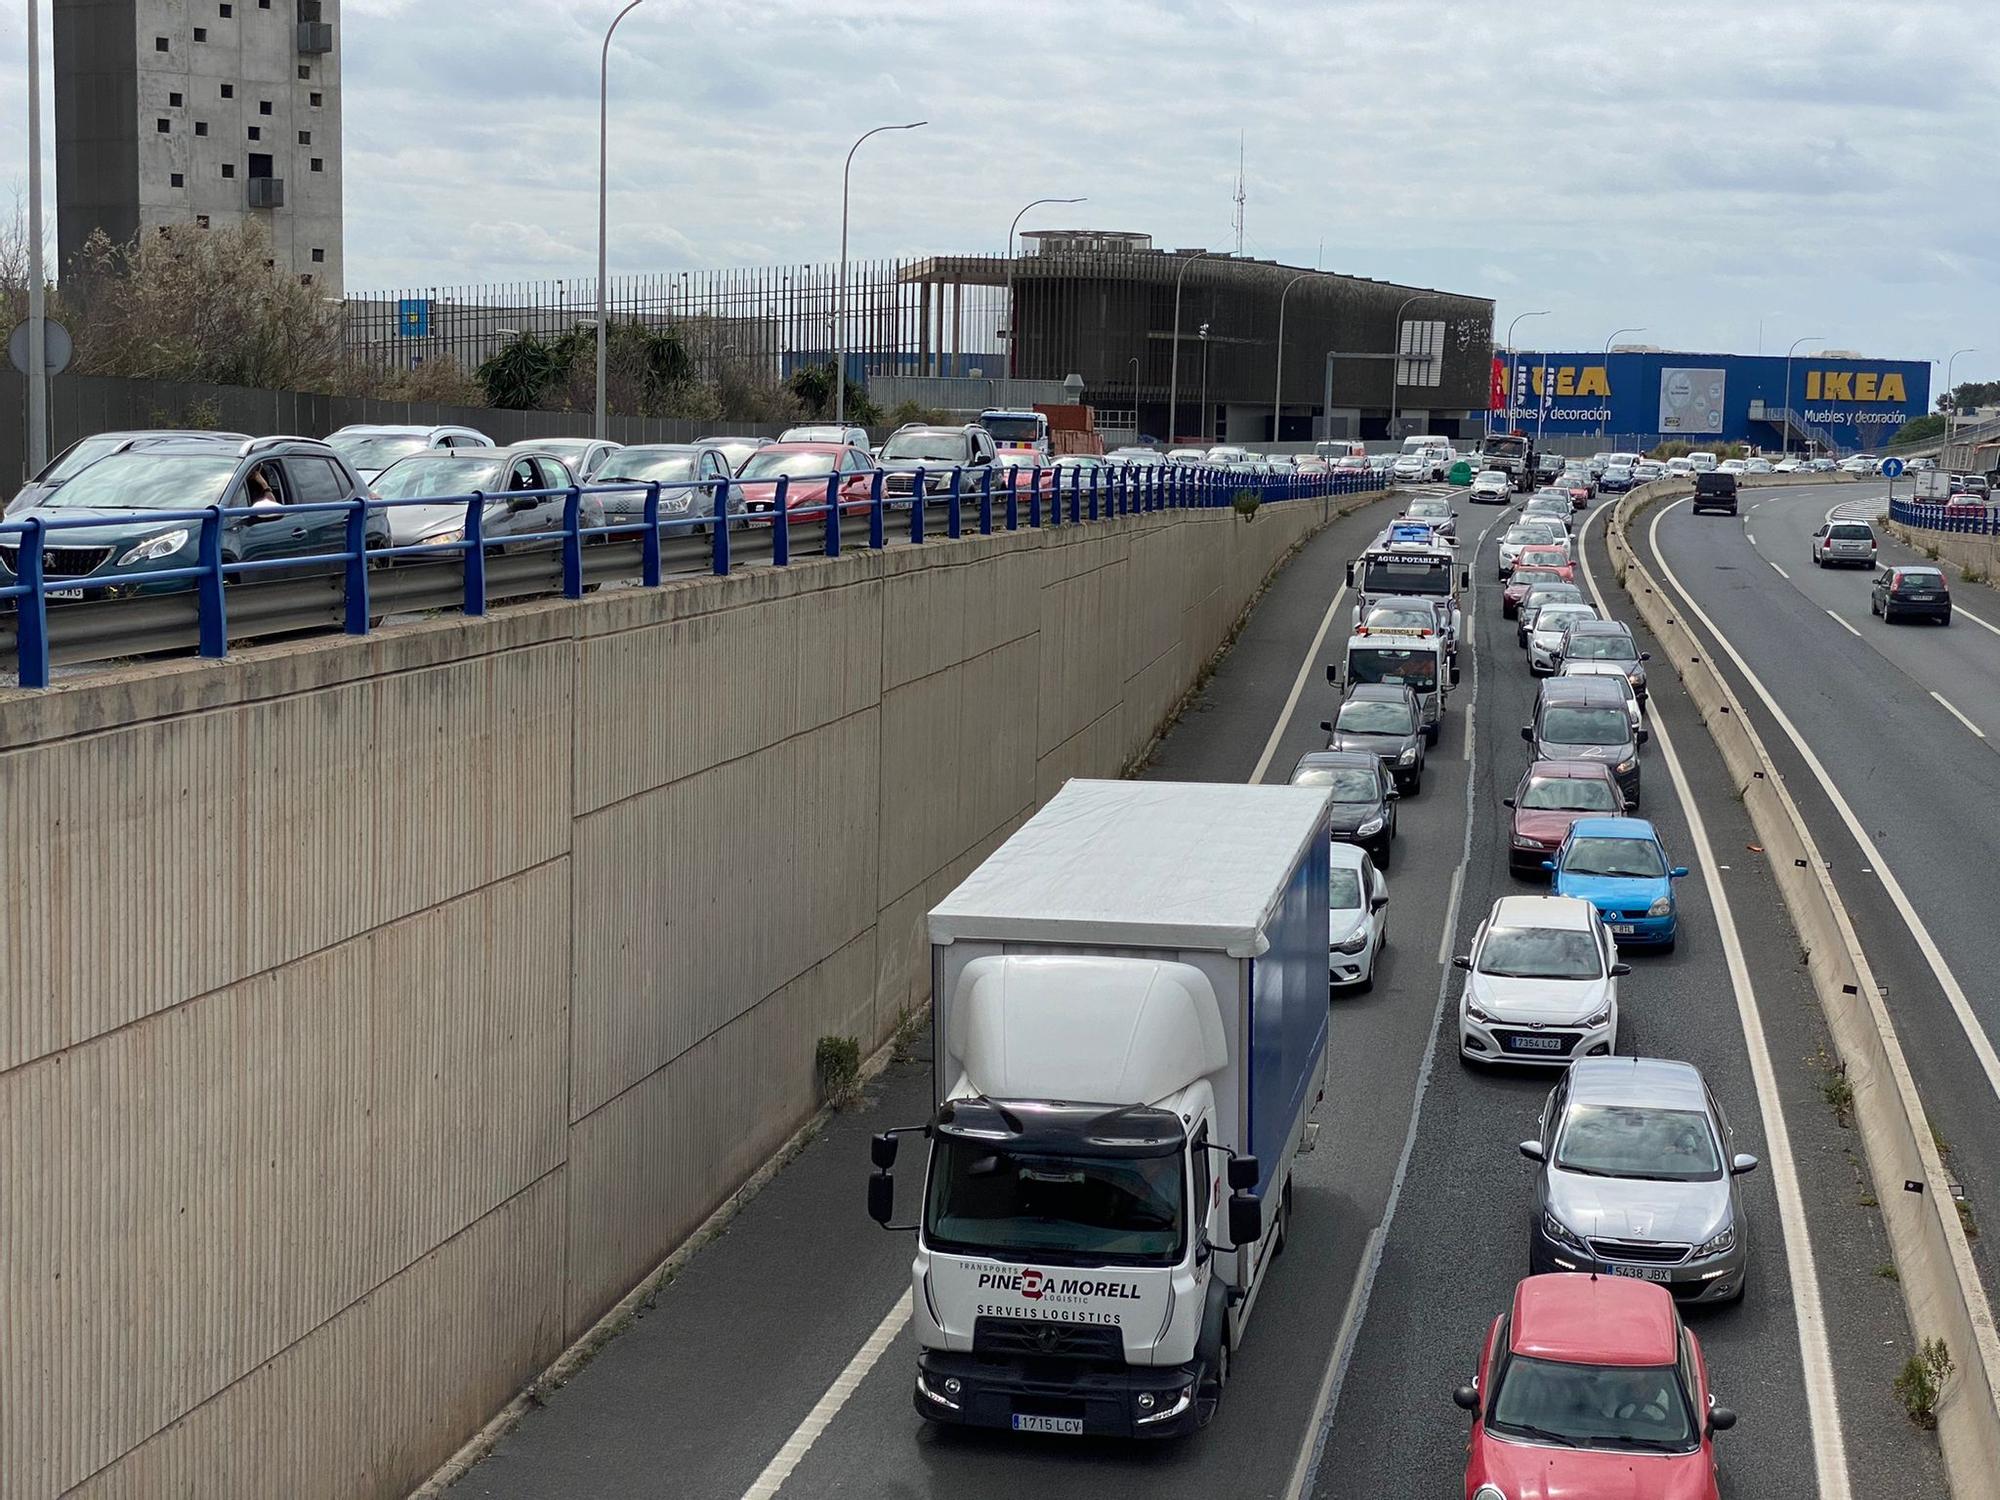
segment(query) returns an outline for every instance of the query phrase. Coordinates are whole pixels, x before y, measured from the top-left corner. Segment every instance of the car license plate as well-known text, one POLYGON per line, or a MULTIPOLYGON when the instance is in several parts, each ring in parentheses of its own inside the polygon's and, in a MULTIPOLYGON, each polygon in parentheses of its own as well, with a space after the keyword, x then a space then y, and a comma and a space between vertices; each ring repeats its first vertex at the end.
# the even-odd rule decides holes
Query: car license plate
POLYGON ((1610 1268, 1615 1275, 1657 1283, 1666 1283, 1670 1281, 1670 1273, 1666 1268, 1649 1266, 1623 1265, 1614 1265, 1610 1268))
POLYGON ((1615 936, 1629 936, 1635 933, 1635 925, 1631 923, 1623 923, 1621 924, 1610 924, 1609 929, 1615 936))
POLYGON ((75 588, 51 589, 46 591, 45 597, 51 600, 82 600, 85 596, 85 592, 81 587, 75 588))
POLYGON ((1057 1417, 1036 1415, 1014 1414, 1011 1419, 1013 1430, 1021 1432, 1034 1432, 1067 1435, 1082 1435, 1084 1431, 1084 1420, 1078 1417, 1057 1417))
POLYGON ((1933 600, 1936 596, 1932 592, 1924 591, 1912 591, 1905 597, 1912 602, 1927 602, 1933 600))
POLYGON ((1521 1036, 1510 1039, 1509 1046, 1511 1050, 1540 1051, 1561 1051, 1565 1044, 1566 1039, 1559 1036, 1521 1036))

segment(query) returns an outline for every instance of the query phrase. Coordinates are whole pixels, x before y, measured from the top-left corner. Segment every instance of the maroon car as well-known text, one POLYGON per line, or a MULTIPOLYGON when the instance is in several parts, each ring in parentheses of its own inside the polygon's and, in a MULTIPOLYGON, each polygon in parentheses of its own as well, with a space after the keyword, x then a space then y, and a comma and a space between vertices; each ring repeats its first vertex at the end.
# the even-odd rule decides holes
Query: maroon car
POLYGON ((744 461, 736 487, 743 497, 742 509, 755 521, 768 523, 775 506, 779 478, 787 478, 786 508, 795 521, 824 519, 830 477, 839 472, 838 487, 843 514, 864 514, 871 508, 874 479, 874 461, 866 449, 837 443, 793 442, 768 444, 753 451, 744 461))
POLYGON ((1561 570, 1555 567, 1538 567, 1516 564, 1502 592, 1502 618, 1514 618, 1526 596, 1536 584, 1546 582, 1567 582, 1561 570))
POLYGON ((1575 821, 1584 817, 1617 817, 1625 815, 1626 803, 1610 765, 1600 761, 1544 760, 1531 763, 1512 796, 1504 800, 1512 812, 1508 865, 1513 873, 1545 878, 1542 862, 1553 857, 1575 821))

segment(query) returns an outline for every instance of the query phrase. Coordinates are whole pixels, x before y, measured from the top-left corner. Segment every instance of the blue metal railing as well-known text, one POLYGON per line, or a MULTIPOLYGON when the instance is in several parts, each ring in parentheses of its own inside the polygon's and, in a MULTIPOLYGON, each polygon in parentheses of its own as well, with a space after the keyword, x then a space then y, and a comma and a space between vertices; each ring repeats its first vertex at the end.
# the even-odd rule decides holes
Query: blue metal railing
POLYGON ((1982 535, 2000 534, 2000 525, 1996 525, 1996 508, 1990 505, 1961 503, 1956 506, 1893 498, 1889 504, 1890 519, 1898 524, 1945 533, 1982 535))
MULTIPOLYGON (((294 573, 340 577, 342 630, 364 636, 379 624, 370 584, 385 568, 456 556, 462 568, 461 612, 481 617, 489 608, 488 565, 493 550, 560 551, 560 595, 584 596, 587 547, 638 538, 637 582, 655 588, 664 582, 663 539, 706 534, 708 570, 725 577, 746 563, 733 536, 769 534, 771 566, 790 567, 800 535, 824 557, 841 556, 843 520, 866 520, 868 549, 885 549, 894 523, 914 546, 928 541, 938 506, 946 535, 1078 526, 1162 511, 1228 507, 1246 490, 1261 504, 1381 490, 1385 481, 1372 473, 1253 474, 1194 465, 893 471, 908 492, 889 493, 891 471, 877 470, 825 477, 628 483, 442 497, 157 510, 69 517, 51 509, 0 522, 0 617, 13 616, 19 685, 41 689, 51 682, 50 606, 115 595, 193 593, 199 656, 219 659, 228 651, 230 586, 264 575, 294 573), (391 519, 399 509, 464 507, 462 525, 440 522, 414 541, 395 541, 391 519), (302 551, 246 556, 261 527, 283 523, 295 537, 315 530, 313 517, 328 521, 302 551), (560 519, 522 531, 506 529, 507 516, 558 506, 560 519), (83 571, 48 571, 52 561, 74 568, 79 547, 104 554, 83 571)), ((147 651, 143 638, 126 655, 147 651)))

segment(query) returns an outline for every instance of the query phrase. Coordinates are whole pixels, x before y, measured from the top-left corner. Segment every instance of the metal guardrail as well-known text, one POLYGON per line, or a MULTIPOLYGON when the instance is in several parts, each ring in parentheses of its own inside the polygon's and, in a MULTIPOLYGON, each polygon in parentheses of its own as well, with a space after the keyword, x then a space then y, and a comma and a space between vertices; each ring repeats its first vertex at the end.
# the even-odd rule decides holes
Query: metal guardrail
POLYGON ((1888 503, 1891 521, 1910 527, 1955 534, 1993 535, 2000 532, 2000 514, 1993 505, 1950 505, 1893 499, 1888 503))
POLYGON ((222 658, 232 641, 323 630, 365 637, 393 613, 454 609, 478 617, 494 603, 551 595, 577 599, 610 581, 657 588, 671 576, 727 575, 746 565, 791 566, 795 555, 838 557, 846 547, 881 550, 891 544, 891 521, 912 546, 923 544, 940 518, 945 537, 1097 523, 1135 514, 1229 506, 1246 490, 1262 504, 1383 489, 1374 474, 1261 475, 1195 464, 1045 469, 1029 482, 1020 468, 914 472, 911 496, 886 493, 887 470, 831 475, 796 487, 784 476, 748 510, 740 492, 756 480, 675 481, 389 500, 370 498, 269 507, 208 507, 77 516, 34 512, 0 523, 0 545, 13 567, 0 566, 0 661, 14 658, 22 688, 47 688, 55 667, 192 649, 203 658, 222 658), (142 524, 168 534, 177 523, 196 535, 162 554, 174 562, 107 575, 49 573, 50 549, 69 534, 142 524), (252 524, 273 516, 338 515, 344 532, 339 550, 242 559, 224 553, 224 524, 239 519, 252 524), (464 506, 462 533, 444 540, 391 544, 382 534, 388 513, 404 507, 464 506), (562 502, 561 525, 537 532, 489 535, 490 506, 519 500, 562 502), (586 497, 642 496, 639 518, 584 523, 586 497), (661 505, 678 490, 707 501, 667 516, 661 505), (852 493, 857 477, 867 481, 866 496, 852 493))

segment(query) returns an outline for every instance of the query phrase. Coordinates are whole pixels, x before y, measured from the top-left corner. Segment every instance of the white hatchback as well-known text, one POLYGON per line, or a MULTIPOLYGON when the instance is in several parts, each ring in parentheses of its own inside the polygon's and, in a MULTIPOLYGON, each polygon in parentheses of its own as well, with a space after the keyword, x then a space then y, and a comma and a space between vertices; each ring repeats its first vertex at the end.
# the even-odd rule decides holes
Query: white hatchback
POLYGON ((1381 952, 1387 942, 1388 884, 1367 852, 1358 845, 1335 839, 1330 848, 1329 916, 1329 989, 1352 988, 1364 993, 1372 988, 1381 952))
POLYGON ((1591 902, 1570 896, 1508 896, 1497 900, 1475 934, 1470 953, 1453 958, 1454 965, 1469 972, 1459 1005, 1460 1056, 1465 1063, 1505 1062, 1564 1067, 1578 1057, 1614 1054, 1618 1023, 1617 980, 1631 970, 1618 960, 1615 943, 1591 902))

